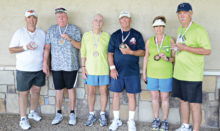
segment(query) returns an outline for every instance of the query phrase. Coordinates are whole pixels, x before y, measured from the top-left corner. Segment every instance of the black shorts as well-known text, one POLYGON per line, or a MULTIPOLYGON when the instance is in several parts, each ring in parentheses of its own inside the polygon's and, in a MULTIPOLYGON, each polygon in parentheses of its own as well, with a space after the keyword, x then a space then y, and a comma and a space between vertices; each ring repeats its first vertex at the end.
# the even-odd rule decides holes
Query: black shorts
POLYGON ((65 88, 70 89, 75 88, 77 84, 78 72, 79 71, 52 71, 53 79, 54 86, 56 90, 60 90, 65 88))
POLYGON ((174 78, 173 81, 173 86, 172 97, 177 97, 184 101, 191 103, 202 103, 202 82, 200 81, 195 81, 197 82, 191 81, 184 81, 178 80, 174 78))
POLYGON ((45 85, 45 75, 42 71, 32 72, 22 71, 16 70, 16 74, 17 88, 18 91, 26 91, 30 90, 30 89, 32 86, 33 85, 40 87, 45 85))

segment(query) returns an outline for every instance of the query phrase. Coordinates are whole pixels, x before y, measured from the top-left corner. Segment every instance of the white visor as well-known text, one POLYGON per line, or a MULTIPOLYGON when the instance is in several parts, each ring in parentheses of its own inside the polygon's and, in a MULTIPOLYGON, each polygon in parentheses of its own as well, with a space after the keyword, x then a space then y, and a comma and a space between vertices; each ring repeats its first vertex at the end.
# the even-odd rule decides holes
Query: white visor
POLYGON ((152 26, 154 27, 155 26, 166 26, 166 24, 160 19, 159 19, 155 21, 152 26))

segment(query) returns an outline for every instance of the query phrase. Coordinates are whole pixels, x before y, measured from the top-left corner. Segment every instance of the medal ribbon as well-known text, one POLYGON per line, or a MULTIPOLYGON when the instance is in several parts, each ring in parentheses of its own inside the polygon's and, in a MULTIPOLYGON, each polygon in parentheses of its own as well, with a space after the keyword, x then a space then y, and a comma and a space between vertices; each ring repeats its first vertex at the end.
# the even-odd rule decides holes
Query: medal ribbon
POLYGON ((28 31, 27 27, 26 30, 26 31, 28 35, 32 42, 34 42, 34 37, 35 39, 36 32, 32 32, 34 33, 28 31))
POLYGON ((181 30, 179 34, 177 39, 182 38, 188 30, 192 24, 192 20, 184 32, 184 33, 182 34, 182 30, 184 29, 181 27, 181 30), (182 34, 182 35, 181 35, 182 34))
POLYGON ((95 48, 97 48, 101 37, 102 32, 100 32, 98 40, 96 42, 95 37, 93 31, 92 32, 93 37, 93 41, 95 48))
POLYGON ((63 33, 62 34, 61 29, 59 25, 59 31, 60 35, 64 34, 66 32, 68 25, 69 24, 67 24, 63 33))
POLYGON ((130 29, 129 32, 125 38, 124 38, 123 34, 123 30, 121 28, 122 36, 122 43, 124 43, 126 41, 130 34, 130 29))
POLYGON ((160 44, 160 49, 159 46, 158 41, 156 36, 155 40, 157 48, 157 52, 159 53, 163 43, 165 36, 165 35, 164 33, 160 44))

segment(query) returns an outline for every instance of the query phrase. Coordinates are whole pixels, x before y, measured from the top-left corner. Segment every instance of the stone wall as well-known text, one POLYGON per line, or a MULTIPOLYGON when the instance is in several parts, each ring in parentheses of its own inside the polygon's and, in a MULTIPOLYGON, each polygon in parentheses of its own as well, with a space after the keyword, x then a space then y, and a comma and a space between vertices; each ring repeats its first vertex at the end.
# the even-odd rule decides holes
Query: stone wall
MULTIPOLYGON (((203 88, 203 97, 202 112, 203 116, 202 125, 204 127, 208 127, 219 128, 220 117, 219 100, 220 76, 214 76, 216 75, 208 76, 208 75, 204 77, 203 88)), ((19 113, 18 104, 18 94, 16 90, 16 77, 15 79, 16 72, 14 67, 0 67, 0 113, 17 114, 19 113)), ((136 96, 137 98, 137 107, 135 120, 139 121, 146 122, 151 122, 153 118, 152 109, 151 104, 152 100, 150 92, 146 89, 146 85, 142 80, 141 84, 142 88, 142 92, 136 96)), ((55 114, 56 110, 55 93, 56 95, 53 85, 52 76, 46 79, 46 85, 41 88, 41 93, 39 103, 39 105, 37 109, 39 113, 46 114, 55 114)), ((76 108, 76 113, 78 117, 85 119, 88 113, 87 98, 87 87, 83 83, 83 79, 80 71, 78 82, 78 86, 76 89, 77 94, 76 99, 77 97, 76 108)), ((170 98, 170 112, 169 116, 168 121, 173 124, 180 124, 181 117, 179 107, 179 100, 172 98, 170 98)), ((120 118, 125 121, 128 117, 128 101, 127 96, 125 91, 121 97, 120 114, 120 118)), ((64 115, 68 115, 69 111, 68 106, 68 102, 69 102, 67 90, 65 90, 64 95, 64 99, 62 108, 64 115)), ((109 96, 109 100, 107 106, 107 113, 111 119, 112 117, 112 94, 110 91, 109 96)), ((95 108, 97 114, 100 109, 100 95, 97 87, 96 98, 96 103, 95 108)))

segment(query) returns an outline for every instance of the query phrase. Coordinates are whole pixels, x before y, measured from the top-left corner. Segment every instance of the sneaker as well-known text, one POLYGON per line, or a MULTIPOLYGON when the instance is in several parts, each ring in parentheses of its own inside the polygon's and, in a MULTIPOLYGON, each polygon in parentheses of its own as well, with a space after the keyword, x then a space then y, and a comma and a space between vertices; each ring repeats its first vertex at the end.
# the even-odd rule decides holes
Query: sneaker
POLYGON ((28 114, 28 118, 31 119, 32 119, 38 122, 42 119, 41 116, 40 117, 38 113, 34 111, 35 112, 31 112, 28 114))
POLYGON ((182 124, 180 128, 179 128, 174 131, 192 131, 192 126, 190 124, 188 128, 184 127, 186 126, 182 124))
POLYGON ((152 130, 154 131, 158 131, 160 126, 160 120, 155 118, 152 123, 152 130))
POLYGON ((62 114, 58 113, 57 113, 54 119, 53 119, 51 124, 54 125, 56 125, 60 123, 63 119, 63 118, 62 114))
POLYGON ((74 126, 76 123, 76 117, 74 113, 70 113, 69 118, 69 125, 70 125, 74 126))
POLYGON ((127 123, 128 127, 128 131, 136 131, 135 121, 133 120, 128 120, 127 123))
POLYGON ((107 126, 107 120, 105 114, 100 114, 99 118, 100 126, 107 126))
POLYGON ((111 125, 109 126, 109 130, 112 131, 116 131, 118 127, 122 125, 122 121, 119 119, 117 120, 113 120, 111 125))
POLYGON ((95 115, 93 114, 89 114, 88 119, 84 125, 87 126, 92 126, 96 120, 95 115))
POLYGON ((160 129, 160 131, 168 131, 168 123, 165 119, 164 121, 162 121, 160 129))
POLYGON ((31 128, 31 127, 27 118, 22 118, 19 123, 19 125, 23 130, 27 130, 31 128))

